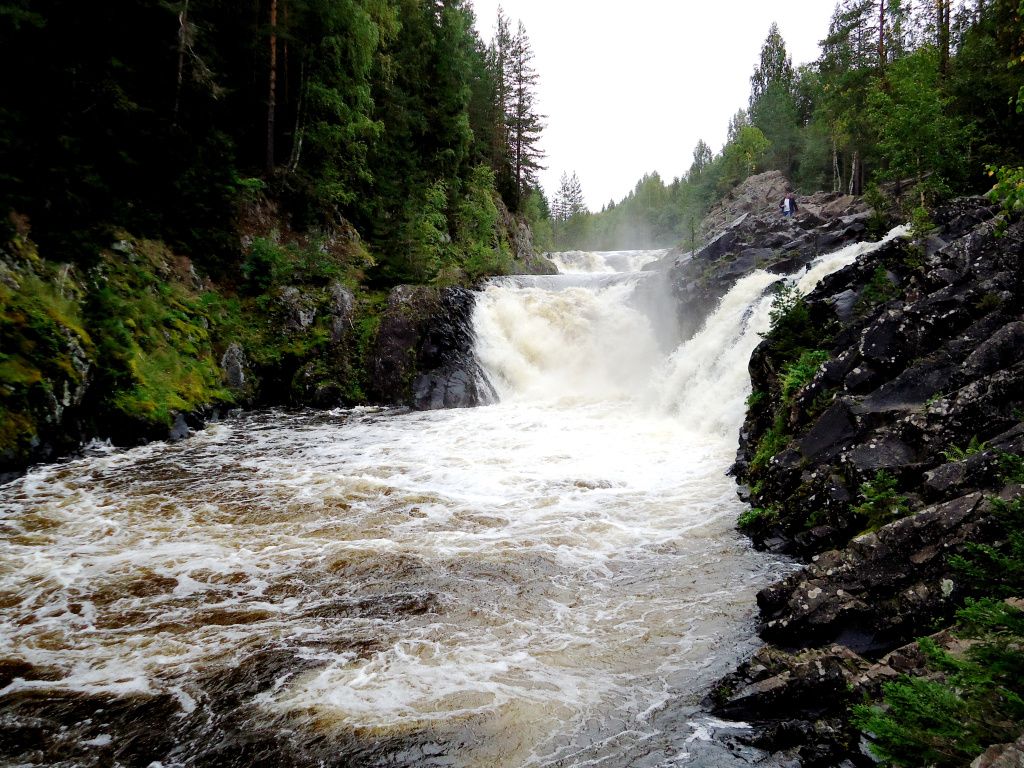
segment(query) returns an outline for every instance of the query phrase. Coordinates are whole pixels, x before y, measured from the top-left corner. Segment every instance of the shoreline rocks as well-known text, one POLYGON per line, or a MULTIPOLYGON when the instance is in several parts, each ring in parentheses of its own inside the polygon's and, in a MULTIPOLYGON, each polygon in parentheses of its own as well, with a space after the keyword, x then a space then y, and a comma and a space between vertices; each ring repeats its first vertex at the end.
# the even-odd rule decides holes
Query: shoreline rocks
MULTIPOLYGON (((753 744, 799 766, 872 765, 864 739, 850 723, 850 706, 881 696, 881 684, 903 674, 926 675, 915 638, 931 635, 941 648, 956 650, 963 641, 935 627, 947 626, 972 592, 952 558, 1004 536, 993 512, 993 498, 1020 499, 1021 487, 1004 480, 1000 457, 1024 454, 1024 221, 997 232, 994 208, 983 199, 957 199, 935 213, 936 231, 912 241, 895 241, 828 278, 802 302, 806 317, 800 338, 785 338, 794 328, 776 327, 754 353, 749 367, 754 391, 733 470, 754 510, 744 528, 756 546, 803 559, 804 567, 758 594, 759 636, 769 644, 714 688, 706 703, 714 713, 755 723, 753 744), (806 349, 822 350, 825 361, 784 395, 782 384, 806 349)), ((974 764, 996 766, 1018 754, 1013 744, 992 748, 974 764)))

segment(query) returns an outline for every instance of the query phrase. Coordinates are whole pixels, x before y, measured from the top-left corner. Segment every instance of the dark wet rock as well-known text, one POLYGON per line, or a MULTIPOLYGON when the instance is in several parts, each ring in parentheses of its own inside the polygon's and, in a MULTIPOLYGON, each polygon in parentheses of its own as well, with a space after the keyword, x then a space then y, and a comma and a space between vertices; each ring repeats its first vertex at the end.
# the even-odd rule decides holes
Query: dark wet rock
POLYGON ((186 419, 184 414, 180 413, 176 413, 172 424, 168 432, 168 439, 173 442, 179 441, 188 437, 192 434, 192 429, 186 419))
POLYGON ((235 390, 241 391, 245 390, 248 378, 247 373, 247 362, 243 348, 236 342, 232 342, 227 348, 221 358, 220 364, 227 386, 235 390))
POLYGON ((352 291, 335 281, 329 288, 329 315, 331 319, 331 341, 336 344, 342 341, 347 333, 352 328, 355 305, 355 297, 352 291))
POLYGON ((380 328, 373 357, 372 385, 374 398, 383 403, 409 405, 419 409, 473 406, 493 402, 497 397, 471 352, 474 341, 471 322, 475 293, 461 288, 435 288, 424 286, 399 286, 392 291, 380 328))
POLYGON ((695 251, 671 250, 656 266, 667 269, 680 309, 679 323, 684 338, 696 332, 720 299, 738 279, 757 269, 764 269, 775 274, 786 275, 796 273, 815 258, 865 237, 867 216, 865 206, 854 198, 820 193, 801 200, 801 208, 797 216, 785 219, 779 212, 779 202, 792 186, 777 170, 752 177, 741 184, 709 214, 702 225, 701 237, 705 244, 695 251))
POLYGON ((803 647, 837 641, 861 653, 872 653, 910 641, 937 619, 949 619, 957 604, 954 595, 959 589, 959 579, 948 562, 949 556, 963 552, 969 543, 984 540, 989 528, 988 506, 978 492, 924 510, 854 539, 845 549, 825 552, 795 575, 758 593, 758 602, 762 617, 761 636, 785 647, 803 647))
POLYGON ((294 286, 282 288, 278 295, 278 300, 283 309, 285 322, 288 329, 294 332, 302 331, 310 327, 316 318, 317 310, 315 305, 309 296, 294 286))
POLYGON ((846 720, 847 708, 857 701, 852 683, 867 672, 871 664, 846 647, 835 645, 830 647, 793 654, 768 646, 763 647, 751 659, 715 685, 704 702, 716 715, 752 723, 757 727, 748 741, 754 746, 772 753, 777 760, 790 759, 795 766, 850 766, 871 765, 856 750, 859 735, 846 720))
MULTIPOLYGON (((755 722, 757 746, 805 765, 870 764, 846 711, 819 711, 821 696, 848 702, 879 699, 882 684, 903 674, 926 674, 924 660, 914 640, 949 622, 971 590, 949 560, 978 544, 993 544, 1001 535, 990 497, 1013 498, 1021 489, 1003 485, 1000 464, 1002 454, 1024 454, 1024 222, 1012 223, 997 237, 988 201, 962 198, 936 212, 937 232, 921 242, 894 241, 825 279, 806 300, 813 333, 799 342, 802 347, 827 350, 830 358, 807 384, 783 403, 779 378, 795 354, 771 335, 753 352, 750 365, 752 387, 760 393, 742 428, 734 471, 752 505, 773 511, 748 530, 756 546, 804 558, 804 568, 759 593, 760 635, 773 645, 727 680, 719 711, 755 722), (752 459, 770 429, 777 454, 752 469, 752 459), (815 691, 805 670, 811 661, 838 672, 825 674, 820 692, 815 691), (881 478, 893 486, 892 496, 868 497, 881 478), (833 674, 843 674, 846 687, 840 690, 833 674), (907 514, 883 525, 892 514, 907 514)), ((868 224, 861 216, 829 220, 821 229, 842 233, 868 224)), ((932 638, 955 655, 960 641, 945 631, 932 638)))
POLYGON ((808 310, 822 340, 804 342, 828 350, 832 357, 786 410, 783 425, 792 442, 753 477, 749 474, 751 460, 764 433, 775 424, 773 409, 778 409, 779 373, 786 364, 768 338, 753 354, 750 366, 753 389, 770 395, 749 413, 743 428, 735 469, 740 482, 760 492, 751 494, 751 504, 776 507, 780 517, 770 530, 753 530, 754 542, 765 547, 769 538, 792 553, 808 557, 858 532, 858 521, 831 500, 839 487, 857 503, 860 485, 882 470, 898 479, 899 489, 916 508, 990 487, 994 477, 992 462, 947 467, 947 450, 988 441, 1020 424, 1024 406, 1024 291, 1023 262, 1024 224, 1014 224, 1001 238, 994 235, 985 201, 956 200, 957 222, 976 221, 974 228, 961 233, 939 231, 949 244, 922 261, 913 244, 893 242, 829 277, 808 298, 808 310), (790 452, 795 445, 804 463, 797 472, 790 452), (878 274, 885 274, 890 293, 877 288, 878 274), (824 537, 812 530, 823 524, 832 530, 824 537), (865 288, 875 282, 874 296, 865 288))

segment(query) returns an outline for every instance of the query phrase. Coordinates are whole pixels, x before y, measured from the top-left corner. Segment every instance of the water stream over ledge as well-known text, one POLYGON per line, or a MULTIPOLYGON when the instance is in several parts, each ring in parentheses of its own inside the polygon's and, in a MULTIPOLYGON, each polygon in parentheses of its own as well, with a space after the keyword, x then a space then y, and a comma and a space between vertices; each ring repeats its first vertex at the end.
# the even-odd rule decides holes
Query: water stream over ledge
MULTIPOLYGON (((745 764, 705 739, 711 725, 695 708, 705 687, 753 647, 753 594, 789 566, 752 550, 733 528, 742 507, 725 472, 732 460, 747 389, 746 361, 768 319, 765 288, 779 277, 758 272, 740 281, 698 336, 673 350, 671 328, 658 327, 658 296, 651 273, 614 273, 613 264, 635 269, 660 253, 595 254, 572 276, 494 281, 479 298, 475 319, 479 358, 501 396, 500 404, 474 409, 409 413, 369 409, 323 413, 261 413, 213 425, 186 442, 118 451, 97 447, 82 459, 36 470, 0 489, 0 757, 25 765, 247 766, 251 765, 642 766, 745 764)), ((853 260, 852 251, 835 256, 822 273, 853 260)))

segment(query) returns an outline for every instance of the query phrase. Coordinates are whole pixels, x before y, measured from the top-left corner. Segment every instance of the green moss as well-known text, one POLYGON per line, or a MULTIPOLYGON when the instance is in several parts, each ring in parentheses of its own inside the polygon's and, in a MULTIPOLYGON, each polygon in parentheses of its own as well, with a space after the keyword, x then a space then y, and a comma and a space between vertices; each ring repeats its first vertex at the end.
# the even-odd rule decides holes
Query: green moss
POLYGON ((786 365, 782 371, 780 384, 783 403, 787 406, 791 404, 796 394, 813 379, 823 363, 831 357, 827 350, 804 350, 797 360, 786 365))
POLYGON ((220 371, 210 338, 209 303, 177 280, 164 278, 161 273, 168 274, 173 257, 161 244, 148 241, 130 241, 142 258, 123 259, 112 253, 105 254, 100 266, 103 279, 100 287, 90 297, 88 312, 91 325, 98 340, 100 377, 111 389, 107 401, 114 411, 130 419, 156 425, 170 425, 175 411, 192 411, 207 405, 232 402, 233 396, 222 384, 220 371))
POLYGON ((772 426, 766 430, 758 442, 754 455, 750 463, 751 474, 758 474, 766 468, 773 457, 786 448, 791 438, 784 430, 784 426, 781 416, 777 415, 775 421, 772 426))
POLYGON ((83 381, 80 356, 88 356, 92 348, 91 338, 84 328, 82 316, 75 297, 77 289, 66 270, 53 269, 39 259, 29 241, 24 241, 14 250, 25 255, 31 270, 16 272, 17 289, 5 282, 0 283, 0 435, 0 451, 12 457, 22 456, 38 432, 38 421, 52 417, 43 403, 53 402, 53 392, 78 387, 83 381), (59 286, 70 294, 64 296, 59 286))
POLYGON ((737 523, 738 527, 742 530, 750 530, 772 525, 778 521, 780 514, 777 506, 770 506, 765 508, 755 507, 747 510, 739 516, 737 523))

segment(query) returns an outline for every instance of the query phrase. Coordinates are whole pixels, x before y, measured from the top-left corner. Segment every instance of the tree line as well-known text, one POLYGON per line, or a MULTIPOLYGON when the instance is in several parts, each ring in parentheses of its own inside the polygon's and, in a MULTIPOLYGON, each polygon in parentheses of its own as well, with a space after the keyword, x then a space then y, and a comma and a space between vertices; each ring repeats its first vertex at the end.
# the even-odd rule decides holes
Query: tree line
MULTIPOLYGON (((666 184, 656 173, 645 175, 622 201, 609 203, 598 213, 578 211, 566 222, 554 221, 557 248, 606 249, 698 244, 697 225, 711 205, 749 175, 773 169, 783 172, 803 194, 821 190, 875 195, 879 186, 918 205, 927 205, 957 193, 986 191, 993 183, 986 168, 1001 179, 1018 178, 1010 171, 1024 162, 1024 125, 1018 100, 1024 44, 1024 2, 1012 0, 843 0, 836 5, 818 60, 795 68, 776 24, 769 30, 753 73, 748 104, 731 118, 724 147, 717 155, 703 140, 696 145, 688 171, 666 184)), ((552 207, 557 209, 565 197, 565 189, 557 190, 552 207)))
POLYGON ((501 207, 522 213, 536 186, 542 119, 535 105, 537 78, 527 31, 499 12, 494 41, 486 46, 474 29, 475 16, 470 0, 114 0, 98 4, 57 0, 5 0, 0 3, 0 55, 7 83, 0 111, 0 204, 5 228, 12 210, 31 222, 33 236, 54 259, 88 260, 117 228, 165 240, 212 272, 230 273, 240 253, 237 220, 240 204, 258 197, 272 198, 295 228, 329 228, 345 221, 354 225, 377 262, 370 278, 379 283, 434 280, 447 271, 479 274, 506 269, 510 250, 501 233, 501 207))

